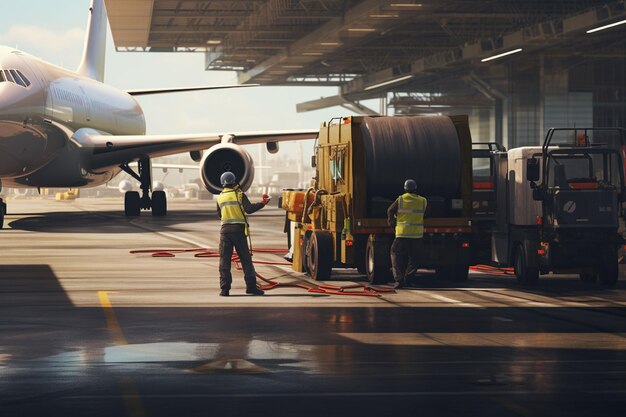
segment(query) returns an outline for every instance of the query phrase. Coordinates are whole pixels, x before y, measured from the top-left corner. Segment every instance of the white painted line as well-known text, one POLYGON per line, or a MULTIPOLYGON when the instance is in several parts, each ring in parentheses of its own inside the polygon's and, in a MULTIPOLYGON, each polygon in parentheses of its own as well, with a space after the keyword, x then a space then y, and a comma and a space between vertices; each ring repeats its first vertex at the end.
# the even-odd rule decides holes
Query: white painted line
POLYGON ((436 294, 434 294, 428 293, 429 296, 437 300, 449 303, 453 303, 456 304, 461 303, 461 301, 443 296, 436 294))
POLYGON ((462 301, 443 296, 438 294, 427 293, 425 294, 439 301, 443 301, 444 302, 453 304, 464 307, 469 307, 481 309, 486 309, 485 307, 470 303, 462 302, 462 301))
POLYGON ((493 319, 496 320, 503 322, 513 322, 513 320, 511 319, 506 318, 497 316, 494 316, 493 319))

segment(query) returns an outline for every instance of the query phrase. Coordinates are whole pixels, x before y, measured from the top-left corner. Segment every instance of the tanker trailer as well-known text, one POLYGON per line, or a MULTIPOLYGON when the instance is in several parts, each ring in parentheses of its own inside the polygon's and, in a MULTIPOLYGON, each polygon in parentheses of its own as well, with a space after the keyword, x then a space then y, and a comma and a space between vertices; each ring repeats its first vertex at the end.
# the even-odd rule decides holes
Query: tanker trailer
POLYGON ((352 117, 334 118, 329 122, 322 123, 313 161, 317 172, 310 189, 303 191, 284 191, 282 201, 289 220, 295 223, 295 235, 293 241, 293 270, 308 273, 316 280, 330 278, 332 268, 356 268, 367 275, 369 282, 380 284, 392 279, 390 255, 390 248, 394 238, 394 228, 387 225, 387 208, 402 193, 405 179, 412 178, 417 182, 419 194, 427 198, 428 206, 425 215, 424 249, 419 260, 419 268, 434 269, 439 276, 459 282, 467 279, 470 256, 470 245, 472 194, 472 145, 467 116, 415 117, 352 117))

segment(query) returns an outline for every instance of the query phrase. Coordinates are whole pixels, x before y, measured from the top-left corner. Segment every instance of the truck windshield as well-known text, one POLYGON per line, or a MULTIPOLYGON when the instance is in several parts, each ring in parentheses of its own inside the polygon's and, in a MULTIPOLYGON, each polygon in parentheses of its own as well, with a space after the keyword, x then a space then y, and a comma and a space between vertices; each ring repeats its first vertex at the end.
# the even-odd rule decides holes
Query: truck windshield
POLYGON ((578 188, 591 189, 603 187, 621 187, 623 179, 620 175, 621 166, 619 157, 617 153, 613 151, 605 152, 607 151, 565 152, 557 151, 551 153, 548 159, 547 176, 546 178, 548 187, 569 188, 574 189, 578 188))
POLYGON ((487 156, 486 157, 478 156, 473 156, 472 160, 473 176, 475 179, 480 178, 487 178, 493 176, 493 171, 491 162, 491 158, 487 156))

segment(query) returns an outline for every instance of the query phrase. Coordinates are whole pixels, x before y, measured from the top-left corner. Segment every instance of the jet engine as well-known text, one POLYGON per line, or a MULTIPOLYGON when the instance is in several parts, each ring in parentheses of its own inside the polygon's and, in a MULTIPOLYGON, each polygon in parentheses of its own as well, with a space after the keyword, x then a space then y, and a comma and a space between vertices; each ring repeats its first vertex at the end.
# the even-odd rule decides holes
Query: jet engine
POLYGON ((119 192, 123 194, 126 192, 131 191, 133 190, 133 186, 131 182, 128 180, 123 180, 119 182, 118 188, 119 192))
POLYGON ((248 152, 240 146, 232 143, 222 143, 211 147, 205 155, 201 163, 200 176, 206 189, 213 194, 219 194, 223 188, 220 182, 220 177, 224 172, 229 171, 234 173, 242 189, 245 191, 250 187, 254 178, 254 164, 252 159, 248 152))

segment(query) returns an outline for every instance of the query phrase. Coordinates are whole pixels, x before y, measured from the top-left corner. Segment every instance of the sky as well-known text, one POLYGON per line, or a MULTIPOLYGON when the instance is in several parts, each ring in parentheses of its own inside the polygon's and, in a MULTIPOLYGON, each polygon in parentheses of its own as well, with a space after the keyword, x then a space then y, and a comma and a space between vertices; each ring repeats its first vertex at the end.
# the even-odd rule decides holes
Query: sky
MULTIPOLYGON (((318 128, 320 123, 333 117, 348 115, 349 111, 340 107, 297 114, 295 107, 297 103, 337 94, 337 87, 259 87, 235 90, 211 91, 142 97, 138 99, 146 116, 148 134, 155 134, 216 132, 262 130, 305 129, 318 128)), ((66 68, 75 70, 81 58, 90 0, 30 0, 14 1, 2 0, 0 15, 0 44, 17 48, 25 52, 66 68)), ((180 87, 202 85, 236 84, 236 76, 234 72, 204 70, 204 53, 134 53, 116 52, 109 28, 105 77, 105 83, 123 89, 180 87)))

